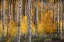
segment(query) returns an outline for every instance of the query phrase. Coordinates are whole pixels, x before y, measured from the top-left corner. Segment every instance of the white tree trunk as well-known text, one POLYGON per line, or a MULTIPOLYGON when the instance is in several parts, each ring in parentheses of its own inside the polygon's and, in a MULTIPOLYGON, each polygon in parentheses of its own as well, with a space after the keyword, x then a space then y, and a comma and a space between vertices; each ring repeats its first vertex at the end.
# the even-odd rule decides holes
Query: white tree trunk
POLYGON ((21 38, 20 29, 20 21, 21 9, 21 2, 22 1, 18 0, 18 37, 17 41, 20 42, 20 36, 21 38))
POLYGON ((2 41, 4 38, 4 21, 5 9, 4 4, 4 0, 2 0, 2 41))
POLYGON ((60 24, 59 20, 60 22, 59 13, 59 0, 58 1, 58 11, 57 15, 58 13, 57 18, 57 25, 58 35, 60 35, 60 25, 58 24, 60 24))
POLYGON ((37 37, 38 33, 38 29, 37 31, 38 27, 38 0, 36 0, 36 31, 35 32, 37 37))
POLYGON ((31 42, 31 38, 32 34, 31 36, 32 32, 32 25, 31 21, 32 23, 31 11, 31 0, 28 0, 28 42, 31 42))

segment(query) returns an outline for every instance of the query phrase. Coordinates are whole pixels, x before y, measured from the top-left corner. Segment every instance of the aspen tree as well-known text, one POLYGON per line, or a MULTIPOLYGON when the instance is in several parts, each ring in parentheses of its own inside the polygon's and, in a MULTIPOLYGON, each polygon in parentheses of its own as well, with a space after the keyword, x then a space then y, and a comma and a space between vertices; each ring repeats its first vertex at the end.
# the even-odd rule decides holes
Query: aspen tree
POLYGON ((53 12, 53 24, 54 22, 54 6, 55 0, 54 1, 52 7, 53 5, 53 10, 52 8, 53 12))
MULTIPOLYGON (((0 14, 1 12, 1 0, 0 1, 0 14)), ((1 19, 1 13, 0 15, 0 21, 1 19)))
POLYGON ((60 24, 61 22, 60 27, 60 33, 61 39, 63 37, 62 32, 62 11, 63 9, 62 4, 62 0, 60 2, 60 8, 61 6, 60 13, 60 22, 61 20, 60 24))
POLYGON ((58 1, 58 8, 57 13, 58 11, 57 16, 57 32, 59 36, 60 34, 60 27, 59 22, 60 24, 59 19, 60 19, 59 16, 59 0, 58 1))
POLYGON ((38 34, 38 0, 36 0, 36 29, 35 34, 36 32, 36 38, 38 34))
POLYGON ((31 12, 31 1, 33 0, 28 0, 28 42, 31 42, 32 30, 32 23, 31 12))
POLYGON ((8 0, 8 11, 9 9, 8 14, 8 22, 7 33, 7 38, 9 38, 9 34, 10 24, 11 26, 10 22, 12 17, 11 14, 11 0, 8 0))
POLYGON ((4 21, 5 9, 4 4, 5 0, 2 0, 2 40, 4 40, 4 24, 5 26, 4 21))
POLYGON ((25 1, 27 0, 22 0, 22 15, 25 16, 25 1))
MULTIPOLYGON (((8 23, 7 27, 8 25, 7 30, 7 35, 6 35, 8 39, 9 34, 8 36, 9 28, 9 22, 10 22, 9 18, 10 20, 9 16, 10 12, 9 14, 9 10, 8 11, 9 15, 8 13, 8 23)), ((9 9, 9 7, 10 1, 8 0, 8 9, 9 9)))
POLYGON ((21 6, 21 2, 22 1, 18 0, 18 37, 17 41, 20 42, 20 36, 21 38, 20 29, 20 20, 21 10, 20 12, 21 6))
POLYGON ((62 16, 62 34, 64 37, 64 0, 62 0, 63 7, 62 16))
POLYGON ((16 0, 13 0, 13 20, 15 23, 15 10, 16 0))
POLYGON ((41 8, 41 20, 42 20, 43 8, 43 4, 44 6, 43 0, 41 0, 41 5, 42 3, 41 8))

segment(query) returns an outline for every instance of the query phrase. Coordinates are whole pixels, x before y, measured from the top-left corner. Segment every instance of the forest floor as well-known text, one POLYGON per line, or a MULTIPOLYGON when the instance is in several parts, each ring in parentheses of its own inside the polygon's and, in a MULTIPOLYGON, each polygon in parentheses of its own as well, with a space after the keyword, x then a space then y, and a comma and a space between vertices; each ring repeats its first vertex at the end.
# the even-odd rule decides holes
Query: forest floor
POLYGON ((49 41, 52 42, 64 42, 64 40, 59 40, 57 41, 49 41))

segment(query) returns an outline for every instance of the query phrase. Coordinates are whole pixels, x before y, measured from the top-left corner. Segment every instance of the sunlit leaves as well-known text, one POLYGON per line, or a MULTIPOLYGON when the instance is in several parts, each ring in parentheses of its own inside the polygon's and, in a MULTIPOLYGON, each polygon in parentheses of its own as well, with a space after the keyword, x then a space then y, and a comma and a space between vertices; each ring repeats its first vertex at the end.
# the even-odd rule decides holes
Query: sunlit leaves
POLYGON ((45 33, 52 33, 56 32, 56 22, 53 23, 52 21, 53 19, 52 15, 53 17, 52 11, 49 10, 48 13, 44 14, 43 19, 42 20, 44 25, 42 26, 46 29, 44 29, 45 33))

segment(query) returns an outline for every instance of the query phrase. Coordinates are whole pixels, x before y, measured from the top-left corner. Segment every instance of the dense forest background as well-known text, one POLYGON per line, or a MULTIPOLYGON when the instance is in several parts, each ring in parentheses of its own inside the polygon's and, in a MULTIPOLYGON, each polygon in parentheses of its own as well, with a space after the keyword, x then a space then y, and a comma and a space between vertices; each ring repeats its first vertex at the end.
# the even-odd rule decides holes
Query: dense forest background
POLYGON ((24 38, 28 38, 28 40, 29 41, 27 42, 30 42, 31 42, 33 37, 44 37, 42 36, 47 37, 49 37, 54 35, 58 36, 62 38, 64 38, 64 0, 0 0, 0 41, 3 42, 3 41, 6 42, 22 42, 20 41, 25 42, 26 42, 28 41, 24 41, 26 40, 23 41, 20 39, 24 38))

